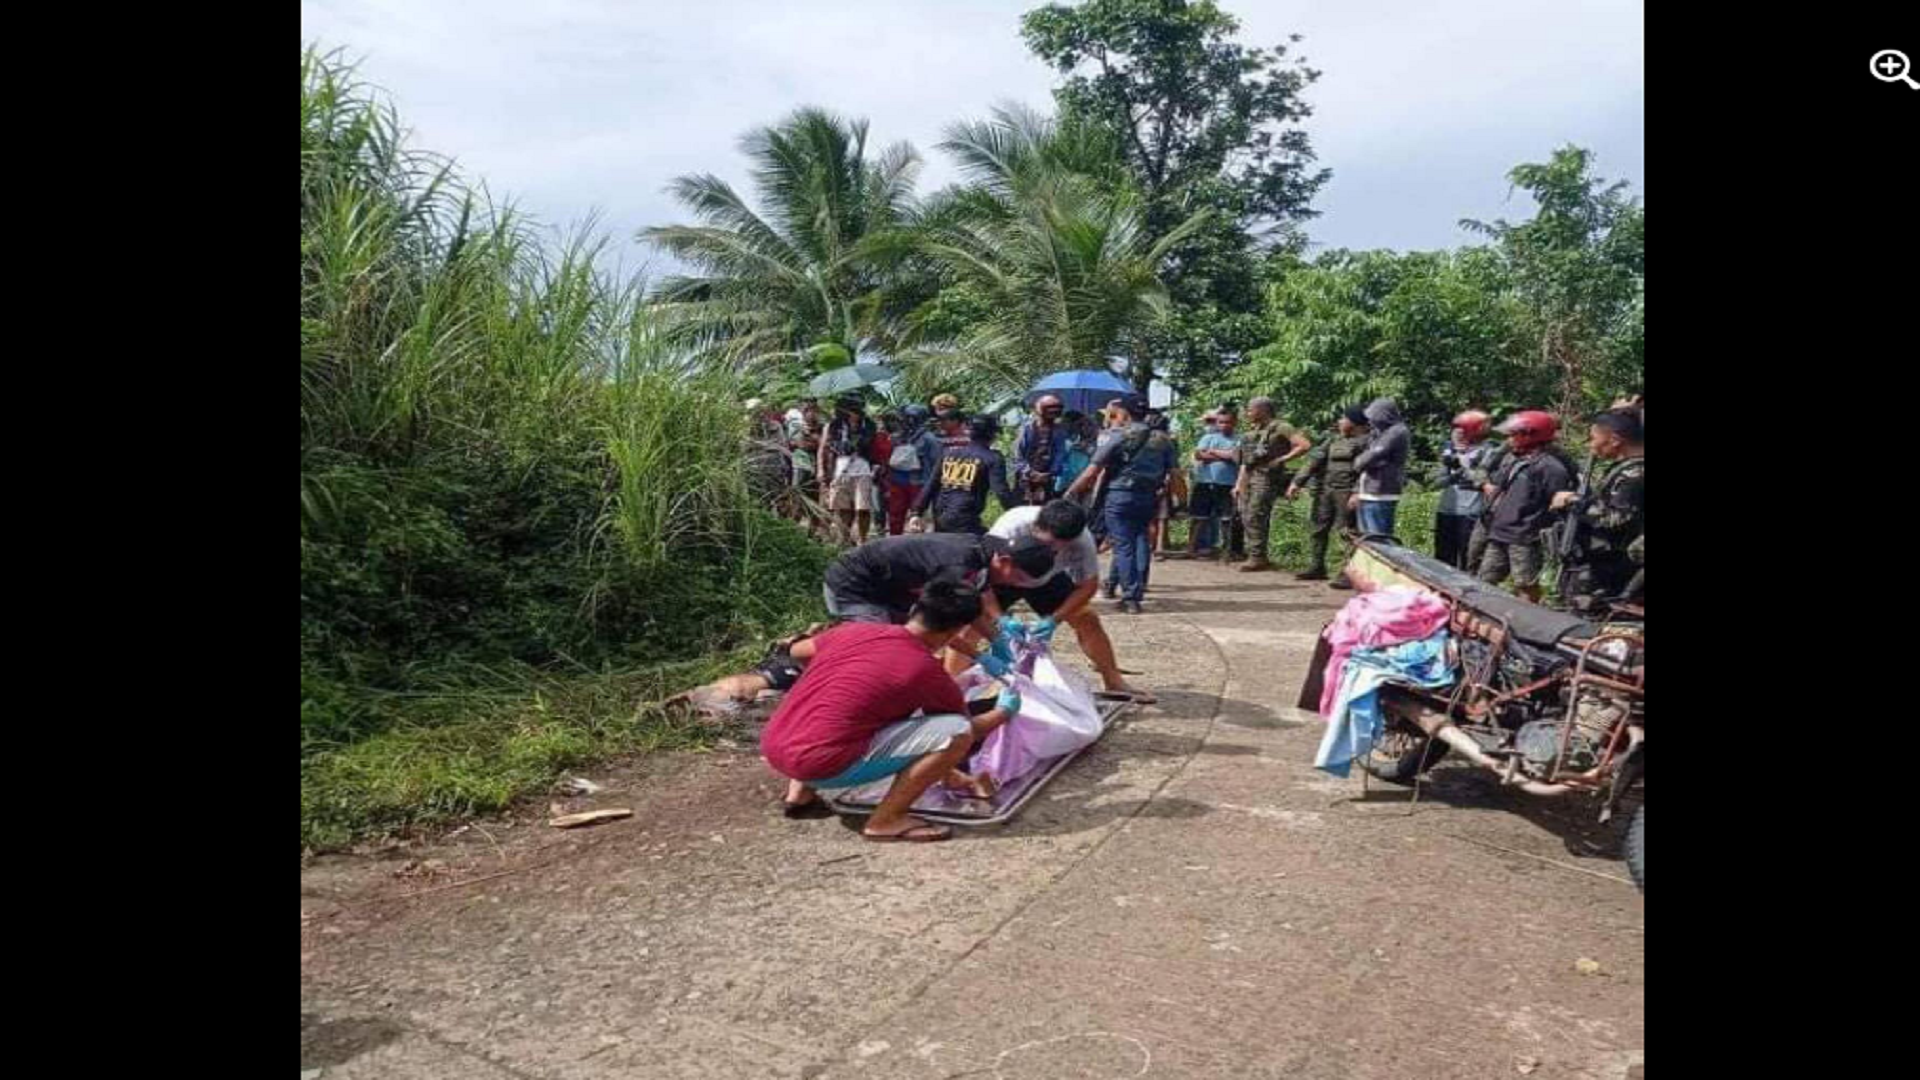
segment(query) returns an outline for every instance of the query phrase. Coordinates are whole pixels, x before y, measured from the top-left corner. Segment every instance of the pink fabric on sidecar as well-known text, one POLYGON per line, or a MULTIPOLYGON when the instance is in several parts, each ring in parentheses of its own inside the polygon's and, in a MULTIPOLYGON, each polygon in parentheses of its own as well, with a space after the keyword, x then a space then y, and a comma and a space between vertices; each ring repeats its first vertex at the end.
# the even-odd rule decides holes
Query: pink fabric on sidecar
POLYGON ((1389 587, 1357 595, 1348 601, 1323 633, 1332 649, 1325 671, 1319 709, 1322 718, 1331 717, 1346 659, 1355 648, 1392 646, 1426 638, 1448 623, 1449 609, 1445 602, 1430 592, 1406 587, 1389 587))

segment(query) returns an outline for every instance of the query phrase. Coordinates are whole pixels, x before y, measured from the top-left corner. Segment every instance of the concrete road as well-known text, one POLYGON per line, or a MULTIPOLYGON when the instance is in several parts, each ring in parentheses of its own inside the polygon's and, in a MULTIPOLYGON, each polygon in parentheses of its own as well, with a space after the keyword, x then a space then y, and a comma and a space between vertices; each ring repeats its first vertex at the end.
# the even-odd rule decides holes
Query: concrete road
POLYGON ((327 857, 302 870, 302 1077, 489 1080, 624 1077, 977 1077, 1001 1080, 1080 1077, 1623 1078, 1643 1076, 1643 905, 1617 858, 1618 829, 1594 827, 1586 804, 1551 805, 1500 792, 1464 766, 1444 765, 1420 791, 1321 775, 1309 766, 1322 726, 1291 707, 1318 630, 1346 595, 1272 575, 1174 561, 1157 565, 1146 616, 1107 616, 1125 664, 1161 695, 1070 768, 1012 824, 932 845, 869 845, 838 821, 785 821, 775 809, 780 785, 748 747, 658 758, 594 777, 609 789, 575 806, 632 806, 634 818, 576 833, 542 828, 538 811, 516 822, 486 822, 439 842, 373 856, 327 857))

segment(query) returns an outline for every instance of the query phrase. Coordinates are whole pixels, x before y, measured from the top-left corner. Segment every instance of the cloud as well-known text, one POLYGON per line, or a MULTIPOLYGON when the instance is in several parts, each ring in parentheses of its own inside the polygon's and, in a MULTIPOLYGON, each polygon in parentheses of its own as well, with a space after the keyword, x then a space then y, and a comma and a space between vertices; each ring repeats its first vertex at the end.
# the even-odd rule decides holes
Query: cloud
MULTIPOLYGON (((631 239, 638 228, 684 217, 662 189, 674 175, 701 170, 747 187, 739 135, 807 103, 870 119, 874 142, 912 141, 926 159, 923 190, 951 181, 955 172, 935 148, 944 126, 1006 99, 1047 106, 1052 74, 1028 54, 1018 36, 1018 16, 1038 0, 791 0, 707 0, 680 4, 609 0, 302 0, 302 40, 349 50, 367 79, 392 93, 419 146, 455 156, 465 172, 553 225, 575 222, 597 207, 629 267, 650 255, 631 239)), ((1506 170, 1570 141, 1596 149, 1603 173, 1641 184, 1644 24, 1635 0, 1350 0, 1279 5, 1229 1, 1251 43, 1272 43, 1301 32, 1300 49, 1324 75, 1311 91, 1313 143, 1336 177, 1322 193, 1311 235, 1326 246, 1432 247, 1460 242, 1456 219, 1525 213, 1504 203, 1506 170)))

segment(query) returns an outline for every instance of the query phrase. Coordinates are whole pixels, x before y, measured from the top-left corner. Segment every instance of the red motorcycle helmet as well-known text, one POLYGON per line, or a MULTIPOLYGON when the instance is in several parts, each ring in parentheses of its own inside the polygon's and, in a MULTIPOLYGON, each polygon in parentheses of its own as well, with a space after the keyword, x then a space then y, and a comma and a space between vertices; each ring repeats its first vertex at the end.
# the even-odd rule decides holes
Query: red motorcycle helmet
POLYGON ((1508 437, 1509 444, 1514 450, 1525 451, 1553 442, 1557 435, 1558 422, 1552 414, 1537 410, 1526 410, 1511 415, 1497 429, 1508 437))
POLYGON ((1486 412, 1478 410, 1468 410, 1456 415, 1451 422, 1451 427, 1462 430, 1469 442, 1478 442, 1486 438, 1491 419, 1486 412))

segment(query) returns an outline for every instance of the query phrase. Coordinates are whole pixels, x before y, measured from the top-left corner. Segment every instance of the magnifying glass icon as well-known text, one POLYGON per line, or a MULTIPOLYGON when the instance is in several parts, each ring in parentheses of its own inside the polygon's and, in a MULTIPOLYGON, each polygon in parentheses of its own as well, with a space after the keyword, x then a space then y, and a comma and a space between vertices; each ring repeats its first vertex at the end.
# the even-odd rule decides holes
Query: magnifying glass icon
POLYGON ((1888 49, 1874 53, 1870 63, 1870 70, 1875 78, 1884 82, 1903 82, 1911 88, 1920 91, 1920 82, 1916 82, 1911 73, 1911 64, 1906 54, 1900 50, 1888 49))

